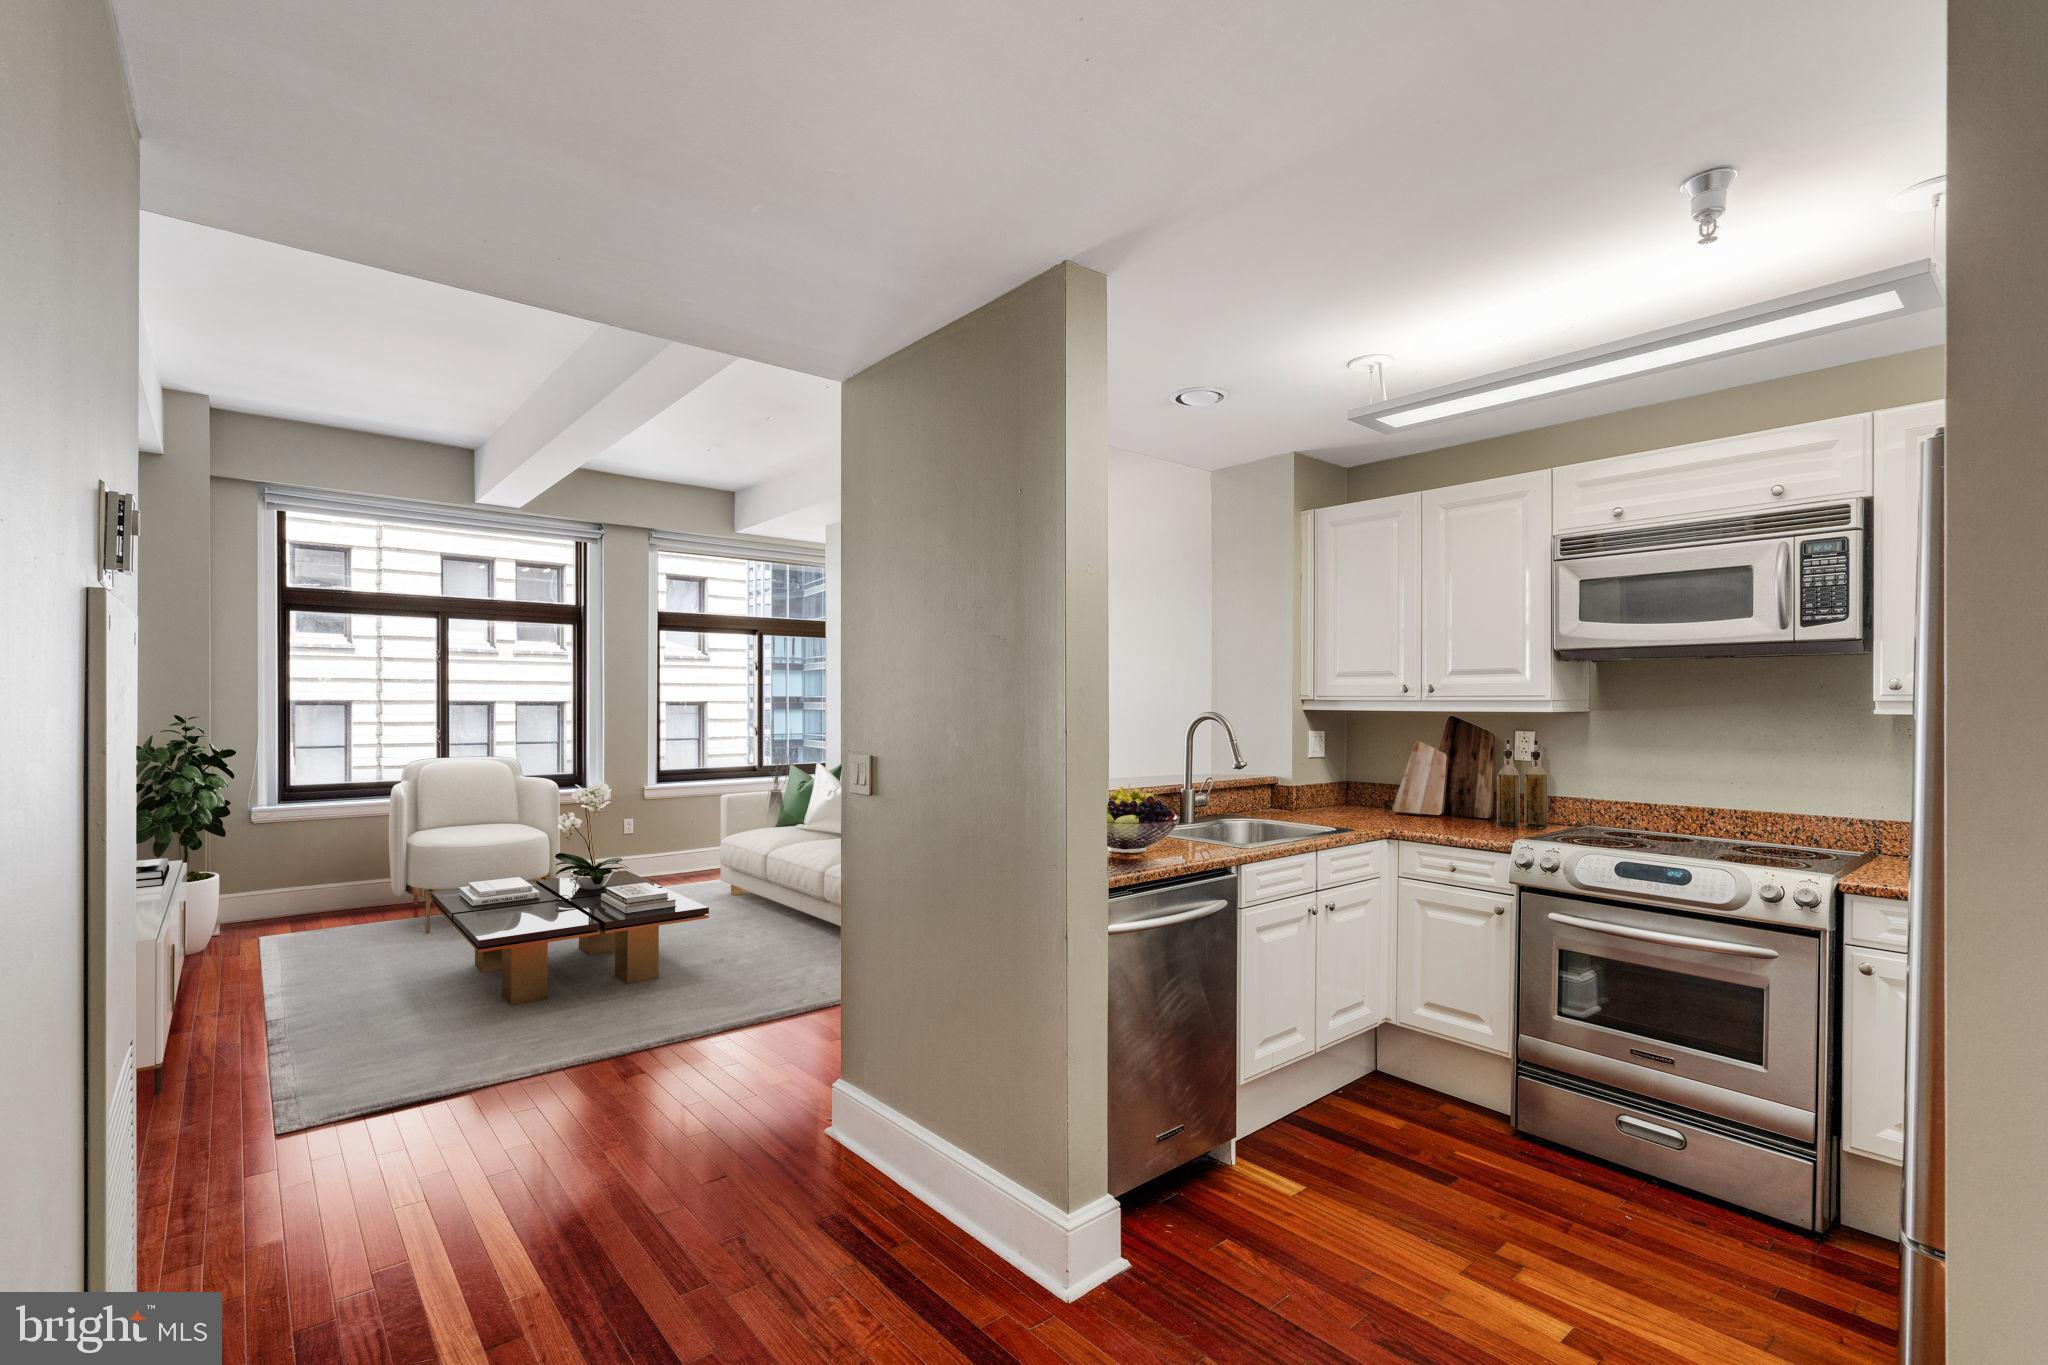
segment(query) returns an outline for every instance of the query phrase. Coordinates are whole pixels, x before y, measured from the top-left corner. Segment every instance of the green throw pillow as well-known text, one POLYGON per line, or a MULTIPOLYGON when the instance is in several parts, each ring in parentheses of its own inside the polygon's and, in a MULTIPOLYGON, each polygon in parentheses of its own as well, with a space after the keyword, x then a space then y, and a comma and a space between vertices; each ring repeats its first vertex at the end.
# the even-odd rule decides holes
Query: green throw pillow
MULTIPOLYGON (((796 826, 802 823, 810 801, 814 778, 810 770, 792 765, 785 780, 783 800, 775 822, 776 827, 796 826)), ((835 765, 831 770, 835 779, 841 776, 841 765, 835 765)))

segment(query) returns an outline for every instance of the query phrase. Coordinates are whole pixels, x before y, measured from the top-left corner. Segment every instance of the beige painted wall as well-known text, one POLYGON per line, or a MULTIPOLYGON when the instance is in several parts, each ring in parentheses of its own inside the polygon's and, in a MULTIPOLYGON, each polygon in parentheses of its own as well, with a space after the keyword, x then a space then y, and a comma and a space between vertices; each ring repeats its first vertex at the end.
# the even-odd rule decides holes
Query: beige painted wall
POLYGON ((1101 803, 1108 778, 1106 594, 1106 289, 1102 276, 1065 263, 848 380, 842 390, 847 750, 876 755, 877 794, 847 801, 843 1070, 845 1080, 1065 1209, 1080 1208, 1106 1191, 1106 931, 1101 803))
MULTIPOLYGON (((1611 661, 1596 666, 1594 709, 1583 715, 1516 717, 1473 712, 1467 717, 1501 735, 1518 727, 1537 731, 1555 789, 1570 795, 1879 818, 1908 819, 1911 803, 1911 719, 1873 715, 1868 655, 1787 659, 1611 661)), ((1351 469, 1348 496, 1363 500, 1939 398, 1945 381, 1942 350, 1934 348, 1673 401, 1351 469)), ((1350 776, 1357 780, 1397 782, 1412 742, 1438 740, 1444 717, 1359 714, 1350 717, 1350 776)))
MULTIPOLYGON (((160 581, 164 592, 204 603, 210 608, 213 730, 217 741, 240 752, 237 811, 208 853, 227 893, 375 879, 387 875, 386 822, 383 815, 257 825, 249 816, 260 727, 259 689, 257 584, 275 545, 258 506, 261 482, 460 504, 470 501, 472 452, 467 449, 225 411, 211 414, 211 582, 195 588, 188 573, 160 581)), ((600 647, 603 659, 603 778, 614 787, 615 803, 597 819, 601 852, 649 854, 712 848, 718 841, 716 797, 643 798, 651 767, 651 582, 648 560, 650 530, 732 534, 731 493, 582 470, 551 489, 524 510, 603 523, 600 647), (636 834, 624 836, 622 821, 635 819, 636 834)), ((183 667, 182 652, 161 652, 144 642, 144 689, 169 687, 152 675, 183 667)))
MULTIPOLYGON (((1347 730, 1341 720, 1333 724, 1305 715, 1298 703, 1299 512, 1347 501, 1346 470, 1304 455, 1288 453, 1218 470, 1212 475, 1212 690, 1215 708, 1232 721, 1250 772, 1300 783, 1340 780, 1346 775, 1347 730), (1325 732, 1326 755, 1318 760, 1306 756, 1311 724, 1325 732), (1291 604, 1286 612, 1274 610, 1275 603, 1291 604)), ((1209 732, 1209 761, 1217 773, 1231 768, 1229 748, 1219 729, 1209 732)))
MULTIPOLYGON (((1303 711, 1297 701, 1308 680, 1301 677, 1299 639, 1290 633, 1297 643, 1288 667, 1294 686, 1287 698, 1290 717, 1292 781, 1302 784, 1342 781, 1351 771, 1349 725, 1303 711), (1308 756, 1309 733, 1313 729, 1323 734, 1324 754, 1320 759, 1308 756)), ((1299 513, 1350 501, 1346 469, 1305 455, 1296 454, 1292 461, 1295 515, 1291 518, 1285 542, 1293 548, 1289 566, 1294 578, 1286 598, 1293 604, 1289 620, 1298 631, 1301 614, 1299 560, 1302 550, 1299 513)))
POLYGON ((2048 88, 2048 7, 2035 0, 1959 0, 1950 6, 1949 406, 1948 425, 1946 944, 1949 1361, 1997 1363, 2040 1360, 2048 1337, 2048 1298, 2040 1292, 2048 1252, 2048 1089, 2028 1027, 2039 1011, 2043 962, 2048 960, 2048 920, 2027 875, 2040 836, 2036 748, 2013 717, 2030 715, 2048 689, 2048 618, 2037 606, 2048 585, 2048 542, 2039 520, 2048 503, 2048 394, 2040 375, 2048 349, 2048 263, 2038 238, 2048 207, 2048 118, 2043 117, 2043 91, 2048 88))
MULTIPOLYGON (((149 735, 169 726, 174 715, 185 714, 208 726, 214 721, 211 688, 211 563, 210 410, 205 396, 175 391, 164 392, 164 453, 139 455, 139 479, 147 532, 138 572, 141 659, 139 733, 149 735)), ((192 860, 195 867, 207 866, 204 850, 192 860)))
MULTIPOLYGON (((8 906, 6 951, 0 960, 0 1145, 11 1155, 0 1185, 0 1284, 11 1290, 78 1290, 86 1274, 86 830, 82 758, 86 741, 86 590, 97 582, 98 480, 122 490, 136 490, 138 155, 112 22, 105 6, 69 0, 13 0, 0 7, 0 279, 0 568, 11 597, 9 641, 0 658, 6 725, 0 726, 1 816, 15 843, 14 867, 34 888, 8 906)), ((126 1048, 127 1020, 117 1019, 101 1042, 116 1056, 126 1048)), ((123 576, 114 591, 133 605, 135 579, 123 576)))

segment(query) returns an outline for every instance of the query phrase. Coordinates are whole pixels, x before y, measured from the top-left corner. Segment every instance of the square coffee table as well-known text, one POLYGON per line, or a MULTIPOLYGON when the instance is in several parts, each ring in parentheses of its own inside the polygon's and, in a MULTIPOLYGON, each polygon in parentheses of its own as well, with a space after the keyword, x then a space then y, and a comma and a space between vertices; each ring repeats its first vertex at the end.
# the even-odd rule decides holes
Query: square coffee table
POLYGON ((709 917, 708 906, 677 894, 672 905, 650 911, 620 912, 601 903, 601 893, 564 894, 552 880, 535 883, 542 893, 536 900, 498 907, 473 907, 455 891, 436 891, 433 902, 473 946, 478 971, 501 974, 502 996, 509 1004, 522 1004, 548 997, 547 952, 556 941, 575 939, 584 954, 614 956, 614 976, 628 984, 657 978, 659 970, 659 931, 664 924, 709 917))

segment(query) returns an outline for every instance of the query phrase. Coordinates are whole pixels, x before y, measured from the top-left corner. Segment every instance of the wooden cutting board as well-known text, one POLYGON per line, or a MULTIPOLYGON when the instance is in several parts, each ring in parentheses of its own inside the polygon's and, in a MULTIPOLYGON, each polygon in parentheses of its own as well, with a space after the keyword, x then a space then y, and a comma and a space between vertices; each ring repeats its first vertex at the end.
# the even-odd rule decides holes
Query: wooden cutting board
POLYGON ((1447 766, 1445 753, 1419 740, 1414 744, 1391 808, 1397 813, 1439 815, 1444 811, 1447 766))
POLYGON ((1454 716, 1447 719, 1440 746, 1446 759, 1443 811, 1446 815, 1490 819, 1493 814, 1493 783, 1498 764, 1497 740, 1494 734, 1454 716))

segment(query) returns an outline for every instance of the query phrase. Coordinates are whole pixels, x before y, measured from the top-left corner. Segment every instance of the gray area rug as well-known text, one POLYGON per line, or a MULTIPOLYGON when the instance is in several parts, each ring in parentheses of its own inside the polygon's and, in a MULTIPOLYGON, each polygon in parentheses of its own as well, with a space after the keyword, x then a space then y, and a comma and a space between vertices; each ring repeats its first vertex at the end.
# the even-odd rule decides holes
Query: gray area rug
POLYGON ((840 1002, 839 935, 835 927, 714 881, 677 888, 711 907, 709 919, 663 927, 658 979, 630 985, 614 979, 612 958, 585 954, 571 941, 550 947, 548 999, 518 1006, 503 1002, 499 976, 476 971, 472 947, 444 917, 425 935, 417 917, 261 938, 274 1129, 280 1135, 577 1064, 831 1006, 840 1002))

